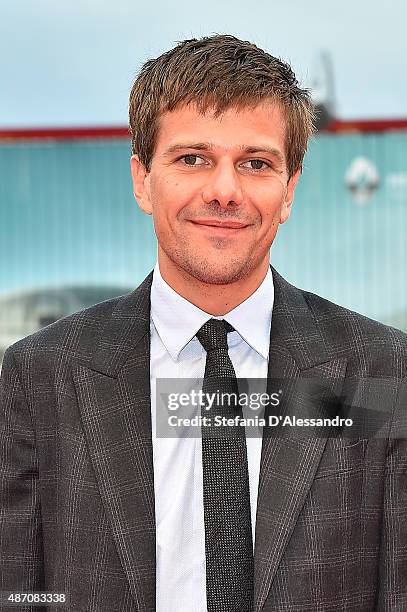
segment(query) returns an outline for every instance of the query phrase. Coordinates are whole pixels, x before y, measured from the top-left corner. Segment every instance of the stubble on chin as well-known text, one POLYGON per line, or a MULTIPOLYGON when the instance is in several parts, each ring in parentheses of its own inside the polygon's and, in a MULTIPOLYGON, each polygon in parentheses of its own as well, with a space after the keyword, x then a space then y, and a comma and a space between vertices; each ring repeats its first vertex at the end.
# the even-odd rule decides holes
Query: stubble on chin
POLYGON ((250 274, 255 267, 249 258, 238 257, 235 255, 222 252, 223 243, 219 240, 219 245, 212 245, 219 248, 218 252, 214 255, 210 256, 194 251, 193 248, 183 249, 179 247, 167 255, 176 266, 185 279, 192 283, 195 281, 200 283, 212 285, 227 285, 242 280, 250 274))

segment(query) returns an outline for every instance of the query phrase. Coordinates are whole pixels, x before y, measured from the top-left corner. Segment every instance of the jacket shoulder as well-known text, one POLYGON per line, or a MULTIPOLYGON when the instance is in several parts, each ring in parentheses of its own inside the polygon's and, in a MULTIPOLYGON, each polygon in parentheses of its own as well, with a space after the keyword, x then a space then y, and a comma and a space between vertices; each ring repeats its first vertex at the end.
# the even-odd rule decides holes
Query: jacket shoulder
POLYGON ((9 347, 6 352, 16 355, 48 352, 55 355, 56 352, 71 353, 78 359, 86 361, 94 352, 102 337, 112 335, 112 328, 125 332, 126 324, 137 318, 145 322, 149 318, 150 306, 150 294, 152 279, 152 271, 135 290, 130 292, 99 303, 62 318, 48 326, 20 340, 9 347))
POLYGON ((308 291, 302 291, 303 296, 313 314, 325 344, 332 354, 341 354, 351 360, 358 362, 362 370, 376 371, 378 375, 387 375, 392 376, 396 373, 402 377, 407 375, 407 334, 400 330, 367 317, 330 301, 308 291))
POLYGON ((144 333, 149 329, 150 313, 150 295, 153 273, 151 272, 137 288, 131 292, 102 302, 63 318, 31 335, 15 343, 7 349, 4 358, 12 357, 27 377, 29 382, 59 375, 68 376, 72 362, 79 362, 84 365, 92 363, 102 347, 114 357, 120 349, 124 356, 126 347, 131 346, 132 341, 137 332, 144 333))
POLYGON ((106 323, 122 296, 120 296, 97 304, 60 319, 44 328, 14 343, 7 349, 6 353, 12 353, 16 356, 34 351, 54 351, 63 347, 67 350, 70 348, 77 351, 82 349, 85 353, 87 348, 91 349, 106 323))

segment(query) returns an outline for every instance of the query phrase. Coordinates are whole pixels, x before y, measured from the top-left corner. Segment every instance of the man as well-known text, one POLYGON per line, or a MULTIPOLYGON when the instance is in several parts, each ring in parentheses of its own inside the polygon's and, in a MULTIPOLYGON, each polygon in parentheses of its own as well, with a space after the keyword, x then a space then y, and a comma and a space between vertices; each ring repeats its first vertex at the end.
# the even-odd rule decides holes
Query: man
MULTIPOLYGON (((224 34, 184 42, 143 66, 130 96, 130 123, 133 139, 131 165, 135 198, 143 211, 152 215, 158 242, 158 264, 136 291, 67 317, 11 347, 5 355, 1 383, 1 590, 11 592, 66 593, 68 609, 95 611, 219 612, 280 611, 399 611, 407 609, 407 445, 400 433, 406 413, 407 336, 290 285, 269 266, 270 249, 279 225, 288 219, 312 124, 312 107, 308 92, 300 88, 289 66, 250 44, 224 34), (288 381, 289 393, 280 410, 291 415, 337 415, 351 401, 368 412, 380 393, 386 404, 382 436, 351 438, 332 434, 332 427, 304 434, 294 427, 288 432, 265 424, 259 437, 247 436, 236 426, 227 438, 208 436, 209 426, 202 424, 201 436, 160 436, 156 434, 158 393, 155 382, 165 379, 202 379, 202 389, 237 390, 237 379, 263 379, 268 392, 274 380, 288 381), (312 399, 309 403, 306 388, 289 384, 311 380, 312 399)), ((228 413, 242 416, 236 402, 228 413)))

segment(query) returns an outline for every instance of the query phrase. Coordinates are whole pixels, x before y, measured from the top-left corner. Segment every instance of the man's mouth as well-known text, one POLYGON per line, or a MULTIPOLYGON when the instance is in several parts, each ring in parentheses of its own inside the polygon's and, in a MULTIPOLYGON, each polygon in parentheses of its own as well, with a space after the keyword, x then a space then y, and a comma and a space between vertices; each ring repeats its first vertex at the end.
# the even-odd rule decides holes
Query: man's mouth
POLYGON ((228 220, 210 219, 205 218, 201 219, 192 219, 191 222, 197 225, 231 230, 242 229, 248 226, 250 224, 244 222, 228 220))

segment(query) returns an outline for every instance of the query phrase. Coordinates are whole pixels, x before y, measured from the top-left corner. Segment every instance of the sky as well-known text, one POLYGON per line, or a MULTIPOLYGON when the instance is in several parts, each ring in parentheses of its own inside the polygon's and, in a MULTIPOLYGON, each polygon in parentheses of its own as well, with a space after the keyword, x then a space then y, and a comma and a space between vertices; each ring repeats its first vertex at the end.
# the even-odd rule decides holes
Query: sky
POLYGON ((128 96, 133 79, 144 61, 160 54, 182 39, 217 33, 228 33, 253 42, 270 53, 290 62, 302 84, 311 86, 318 55, 323 51, 328 52, 332 61, 335 89, 336 115, 341 118, 380 118, 407 117, 406 41, 407 3, 403 0, 389 0, 386 4, 371 0, 308 0, 205 0, 201 2, 158 0, 151 2, 139 0, 75 0, 0 0, 0 127, 26 127, 127 125, 128 96))

